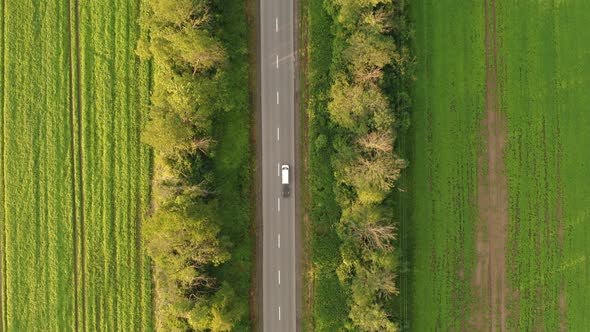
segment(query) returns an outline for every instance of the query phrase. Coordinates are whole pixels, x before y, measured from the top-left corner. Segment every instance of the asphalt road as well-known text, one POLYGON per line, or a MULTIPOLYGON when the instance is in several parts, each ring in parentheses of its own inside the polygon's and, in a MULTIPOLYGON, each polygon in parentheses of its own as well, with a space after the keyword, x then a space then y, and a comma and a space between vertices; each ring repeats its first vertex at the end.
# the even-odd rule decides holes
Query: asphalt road
POLYGON ((295 196, 297 189, 294 184, 295 164, 295 88, 294 15, 294 0, 260 0, 260 82, 261 92, 262 186, 263 258, 262 279, 263 331, 274 332, 296 331, 296 258, 295 235, 295 196), (290 167, 291 192, 289 197, 282 197, 282 188, 279 167, 287 163, 290 167))

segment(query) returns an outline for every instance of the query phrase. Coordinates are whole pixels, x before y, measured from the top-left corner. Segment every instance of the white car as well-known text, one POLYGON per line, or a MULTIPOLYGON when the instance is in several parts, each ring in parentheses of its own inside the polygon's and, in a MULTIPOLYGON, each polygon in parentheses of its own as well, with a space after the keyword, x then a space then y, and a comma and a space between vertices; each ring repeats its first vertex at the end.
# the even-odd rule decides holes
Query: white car
POLYGON ((289 173, 289 165, 282 165, 281 170, 281 174, 283 189, 283 196, 286 197, 290 195, 289 173))

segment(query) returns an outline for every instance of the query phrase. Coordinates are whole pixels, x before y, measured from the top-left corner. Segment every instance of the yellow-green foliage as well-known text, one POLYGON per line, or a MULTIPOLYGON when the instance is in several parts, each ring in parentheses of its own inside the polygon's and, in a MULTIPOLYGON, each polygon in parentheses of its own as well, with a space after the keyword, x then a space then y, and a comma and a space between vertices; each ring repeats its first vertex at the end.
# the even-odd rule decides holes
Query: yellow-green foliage
POLYGON ((155 156, 153 189, 155 214, 145 222, 144 240, 154 261, 155 307, 157 329, 164 331, 214 331, 247 330, 250 325, 247 317, 251 254, 249 234, 250 224, 248 205, 249 190, 248 107, 247 61, 243 47, 245 40, 241 35, 246 33, 243 3, 226 1, 222 8, 208 1, 189 1, 149 0, 142 4, 142 26, 149 31, 150 40, 139 41, 136 52, 143 58, 152 60, 154 67, 154 82, 151 103, 150 119, 143 131, 143 140, 154 148, 155 156), (234 250, 230 258, 229 247, 234 250))
POLYGON ((398 49, 396 39, 406 42, 404 35, 406 31, 394 31, 391 22, 404 21, 402 4, 394 4, 389 1, 326 1, 325 5, 338 23, 335 28, 334 52, 329 74, 333 80, 327 107, 331 120, 336 130, 333 139, 334 152, 331 157, 336 183, 334 189, 336 199, 343 211, 337 228, 342 244, 340 248, 341 262, 336 272, 342 287, 350 292, 348 320, 347 328, 365 331, 396 331, 398 327, 391 314, 392 298, 399 293, 396 284, 397 260, 393 244, 396 237, 396 230, 392 213, 380 213, 379 218, 369 218, 385 207, 392 208, 392 202, 386 200, 391 194, 406 162, 398 156, 394 148, 396 132, 401 126, 396 123, 396 115, 403 111, 395 108, 398 101, 396 94, 404 87, 390 85, 385 82, 401 80, 407 65, 405 46, 398 49))

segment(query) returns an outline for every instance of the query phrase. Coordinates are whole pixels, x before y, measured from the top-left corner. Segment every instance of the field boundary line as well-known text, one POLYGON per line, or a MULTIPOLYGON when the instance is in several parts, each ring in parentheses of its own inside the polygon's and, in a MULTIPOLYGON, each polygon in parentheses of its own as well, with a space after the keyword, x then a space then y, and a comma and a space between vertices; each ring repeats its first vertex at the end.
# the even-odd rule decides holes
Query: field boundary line
MULTIPOLYGON (((397 288, 407 294, 400 296, 400 313, 398 317, 402 330, 407 326, 409 326, 407 305, 408 295, 408 270, 409 258, 406 246, 407 246, 405 239, 407 230, 406 226, 407 216, 406 203, 409 193, 407 192, 409 171, 408 169, 398 183, 404 191, 398 191, 399 200, 398 215, 399 228, 398 232, 401 255, 401 271, 398 267, 399 284, 397 288)), ((404 159, 408 162, 409 156, 407 153, 406 140, 406 136, 409 135, 409 130, 405 129, 399 136, 399 148, 404 159)), ((398 72, 398 88, 396 92, 396 96, 399 103, 400 95, 400 91, 405 88, 404 76, 398 72)), ((409 14, 404 0, 400 0, 401 5, 402 15, 406 20, 409 14)), ((398 49, 402 49, 403 41, 400 39, 397 44, 398 49)))

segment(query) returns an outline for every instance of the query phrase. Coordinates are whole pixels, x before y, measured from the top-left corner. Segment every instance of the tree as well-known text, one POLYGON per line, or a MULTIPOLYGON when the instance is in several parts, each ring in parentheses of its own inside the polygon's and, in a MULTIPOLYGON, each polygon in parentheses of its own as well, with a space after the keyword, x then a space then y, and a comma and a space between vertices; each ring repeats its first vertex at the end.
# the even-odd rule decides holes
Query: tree
POLYGON ((358 22, 361 14, 368 11, 372 11, 375 6, 382 4, 388 4, 392 3, 392 0, 333 0, 332 2, 336 5, 337 9, 335 8, 330 8, 333 14, 335 13, 338 21, 346 27, 349 28, 354 28, 358 22))
POLYGON ((330 92, 331 100, 328 105, 328 109, 331 119, 337 124, 356 133, 361 133, 366 132, 367 128, 368 119, 371 114, 379 110, 389 109, 389 104, 387 100, 380 90, 375 87, 365 87, 355 84, 350 84, 344 76, 338 76, 333 85, 330 92))
POLYGON ((372 264, 367 268, 360 266, 357 267, 357 278, 359 283, 364 285, 374 293, 380 293, 383 297, 388 297, 392 295, 398 295, 399 291, 395 283, 396 274, 392 270, 372 264))
POLYGON ((218 237, 220 227, 203 217, 198 217, 186 207, 179 210, 161 208, 150 218, 144 224, 144 230, 146 241, 146 246, 148 253, 160 271, 165 274, 168 279, 176 283, 182 288, 199 292, 209 292, 214 286, 214 280, 203 271, 207 265, 218 265, 225 261, 229 258, 229 254, 218 237))
POLYGON ((211 310, 213 318, 211 322, 211 331, 216 332, 224 332, 233 330, 235 323, 239 321, 247 312, 248 309, 243 301, 236 298, 236 295, 233 289, 229 284, 224 282, 221 288, 213 297, 211 301, 211 310))
POLYGON ((187 318, 191 328, 197 331, 201 331, 224 332, 233 330, 235 323, 239 321, 247 312, 247 308, 243 302, 236 298, 236 295, 233 289, 229 284, 224 282, 219 290, 209 299, 198 299, 195 303, 194 308, 188 313, 187 318))
POLYGON ((362 137, 357 141, 363 152, 370 153, 382 153, 391 152, 393 149, 393 138, 390 130, 383 130, 381 131, 373 131, 362 137))
POLYGON ((193 73, 209 69, 222 64, 226 58, 225 51, 219 41, 215 38, 211 36, 209 32, 191 27, 185 27, 178 33, 174 33, 167 36, 168 39, 174 47, 175 55, 190 65, 193 69, 193 73))
POLYGON ((369 82, 374 83, 382 78, 382 71, 383 67, 391 63, 400 57, 396 50, 395 42, 391 37, 360 30, 354 32, 348 40, 349 46, 344 52, 345 56, 349 61, 351 69, 356 81, 362 83, 369 82))
POLYGON ((188 24, 194 27, 200 26, 209 21, 208 7, 206 7, 204 2, 189 0, 149 0, 148 3, 152 15, 151 20, 159 25, 172 25, 178 27, 188 24))
POLYGON ((159 30, 152 31, 151 36, 151 45, 150 50, 153 56, 169 63, 173 63, 177 66, 185 66, 191 69, 193 74, 211 69, 224 63, 226 58, 225 51, 219 41, 215 38, 211 36, 209 32, 188 26, 180 29, 165 27, 159 30))
POLYGON ((210 329, 211 323, 213 319, 211 312, 211 307, 209 299, 200 298, 195 301, 193 309, 188 313, 187 318, 188 323, 193 330, 198 331, 206 331, 210 329))
POLYGON ((404 160, 397 158, 391 153, 379 153, 372 156, 360 156, 350 165, 345 168, 345 182, 350 184, 356 188, 360 203, 366 204, 373 204, 380 203, 385 197, 386 193, 394 187, 395 181, 399 178, 401 171, 406 165, 404 160))
POLYGON ((171 155, 190 150, 192 146, 193 136, 193 131, 180 117, 177 113, 167 111, 163 109, 153 108, 150 114, 151 118, 142 132, 142 140, 160 153, 171 155))
POLYGON ((349 316, 354 326, 358 328, 362 331, 373 332, 395 332, 399 330, 396 324, 389 320, 388 316, 385 312, 382 307, 377 304, 366 305, 361 305, 353 304, 350 311, 349 316))
POLYGON ((374 10, 365 11, 361 16, 362 27, 372 34, 385 34, 391 32, 395 28, 394 11, 394 7, 390 5, 386 5, 378 8, 374 10))
POLYGON ((379 251, 385 253, 393 252, 393 242, 396 238, 396 227, 391 224, 392 215, 381 206, 369 205, 365 205, 359 200, 343 211, 341 218, 341 224, 346 228, 346 234, 340 233, 341 237, 353 239, 357 247, 365 251, 379 251))
MULTIPOLYGON (((396 119, 393 113, 390 109, 379 109, 374 112, 371 123, 372 126, 375 130, 380 131, 391 130, 396 122, 396 119)), ((395 140, 395 135, 392 135, 392 140, 395 140)))
POLYGON ((377 224, 372 224, 364 225, 364 227, 354 227, 355 235, 359 237, 363 246, 368 250, 379 250, 389 252, 393 250, 393 246, 392 242, 396 237, 396 230, 395 226, 389 225, 377 224))

